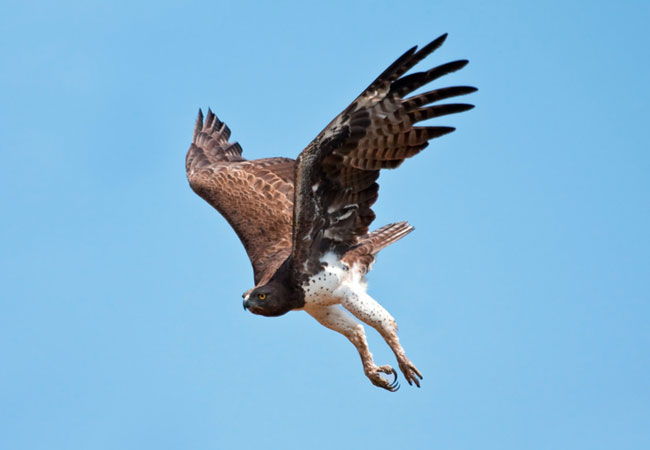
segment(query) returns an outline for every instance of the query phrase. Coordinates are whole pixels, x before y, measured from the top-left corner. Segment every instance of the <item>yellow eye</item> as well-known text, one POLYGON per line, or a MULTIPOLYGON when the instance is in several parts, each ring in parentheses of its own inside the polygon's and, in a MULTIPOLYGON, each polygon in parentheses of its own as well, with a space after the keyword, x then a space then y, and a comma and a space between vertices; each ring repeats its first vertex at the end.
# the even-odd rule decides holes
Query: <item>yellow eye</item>
POLYGON ((267 294, 258 294, 258 299, 263 300, 265 300, 267 296, 265 295, 267 294))

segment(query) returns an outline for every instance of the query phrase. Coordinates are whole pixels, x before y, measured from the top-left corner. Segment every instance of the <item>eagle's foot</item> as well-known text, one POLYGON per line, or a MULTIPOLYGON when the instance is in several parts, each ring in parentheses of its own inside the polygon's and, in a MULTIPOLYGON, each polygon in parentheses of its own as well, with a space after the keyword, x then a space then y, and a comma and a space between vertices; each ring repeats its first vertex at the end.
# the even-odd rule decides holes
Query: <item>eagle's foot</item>
POLYGON ((407 358, 403 358, 399 360, 399 365, 400 369, 404 375, 409 385, 415 384, 419 389, 420 385, 420 381, 423 377, 416 367, 407 358))
POLYGON ((397 380, 397 373, 392 367, 388 365, 380 366, 376 366, 373 364, 370 368, 365 369, 365 373, 372 383, 377 386, 393 392, 397 391, 400 386, 397 380), (380 373, 391 374, 395 377, 391 383, 385 378, 380 375, 380 373))

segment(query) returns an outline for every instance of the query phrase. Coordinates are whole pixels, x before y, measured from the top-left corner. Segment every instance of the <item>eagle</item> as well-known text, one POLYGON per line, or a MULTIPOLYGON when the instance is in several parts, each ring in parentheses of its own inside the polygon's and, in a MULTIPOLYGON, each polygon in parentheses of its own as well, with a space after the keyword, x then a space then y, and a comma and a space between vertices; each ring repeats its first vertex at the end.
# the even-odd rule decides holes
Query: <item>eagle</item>
POLYGON ((377 330, 394 353, 400 369, 409 385, 420 387, 421 373, 407 357, 398 337, 396 320, 367 291, 366 277, 380 251, 409 234, 414 228, 405 221, 395 222, 372 231, 368 230, 375 217, 372 207, 378 198, 378 178, 382 169, 394 169, 427 147, 430 140, 451 133, 455 128, 447 126, 417 126, 419 122, 472 109, 473 105, 462 103, 437 103, 443 100, 472 93, 478 89, 470 86, 444 87, 416 94, 416 90, 443 76, 463 68, 469 61, 459 60, 440 65, 429 70, 407 74, 409 70, 441 46, 448 35, 444 34, 420 49, 416 46, 408 50, 390 65, 299 154, 296 160, 280 157, 246 160, 238 143, 230 141, 230 129, 209 109, 205 117, 199 109, 191 145, 186 156, 186 173, 191 189, 222 214, 239 237, 252 264, 255 286, 243 293, 243 308, 254 314, 265 316, 279 316, 291 311, 304 311, 324 326, 342 334, 355 346, 361 358, 364 372, 373 385, 395 392, 399 387, 397 372, 389 365, 377 365, 369 349, 363 326, 355 318, 377 330))

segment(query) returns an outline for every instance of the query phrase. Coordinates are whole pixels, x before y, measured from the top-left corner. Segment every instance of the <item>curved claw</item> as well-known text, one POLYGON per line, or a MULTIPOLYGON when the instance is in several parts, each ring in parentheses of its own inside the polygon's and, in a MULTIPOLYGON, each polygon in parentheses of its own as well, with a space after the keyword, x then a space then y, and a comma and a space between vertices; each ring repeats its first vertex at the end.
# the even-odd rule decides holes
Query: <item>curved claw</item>
POLYGON ((418 380, 424 379, 419 371, 410 361, 407 360, 400 362, 400 368, 404 375, 409 385, 415 384, 420 389, 420 381, 418 380))
MULTIPOLYGON (((397 382, 397 378, 398 376, 396 371, 393 367, 392 372, 393 376, 394 374, 394 379, 392 383, 390 384, 393 385, 397 382)), ((396 384, 399 386, 399 383, 396 384)))
POLYGON ((396 370, 388 365, 383 366, 375 366, 374 370, 368 371, 367 370, 366 374, 372 383, 377 386, 390 391, 390 392, 394 392, 399 389, 400 385, 397 381, 398 376, 396 370), (379 376, 379 372, 386 374, 392 374, 394 378, 390 383, 386 378, 379 376))
POLYGON ((397 380, 398 376, 396 371, 395 369, 391 367, 389 371, 385 372, 386 373, 392 373, 394 377, 393 381, 390 383, 386 389, 392 392, 396 392, 400 388, 400 384, 397 380))

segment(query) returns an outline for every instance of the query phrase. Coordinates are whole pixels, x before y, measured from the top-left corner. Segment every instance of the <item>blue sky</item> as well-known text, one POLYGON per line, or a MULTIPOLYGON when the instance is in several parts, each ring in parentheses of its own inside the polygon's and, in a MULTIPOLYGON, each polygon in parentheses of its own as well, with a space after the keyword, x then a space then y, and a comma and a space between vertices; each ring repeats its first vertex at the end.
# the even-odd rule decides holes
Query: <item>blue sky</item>
MULTIPOLYGON (((650 200, 648 121, 650 117, 648 2, 330 2, 317 4, 277 2, 8 2, 0 6, 0 136, 2 141, 0 255, 0 449, 251 449, 255 448, 638 449, 650 447, 650 200), (470 97, 477 109, 436 121, 459 128, 398 169, 382 175, 376 226, 407 218, 417 231, 382 253, 370 277, 370 292, 396 317, 406 352, 425 376, 421 390, 405 385, 396 395, 374 388, 364 376, 355 349, 342 337, 320 326, 303 312, 268 320, 242 311, 240 293, 252 286, 252 272, 240 243, 222 218, 188 188, 183 164, 198 107, 210 107, 229 125, 247 157, 294 156, 384 68, 411 45, 422 45, 444 32, 450 33, 445 45, 419 68, 467 57, 471 62, 464 70, 440 80, 435 86, 470 84, 481 89, 470 97)), ((366 331, 377 362, 394 364, 393 355, 373 330, 366 331)))

